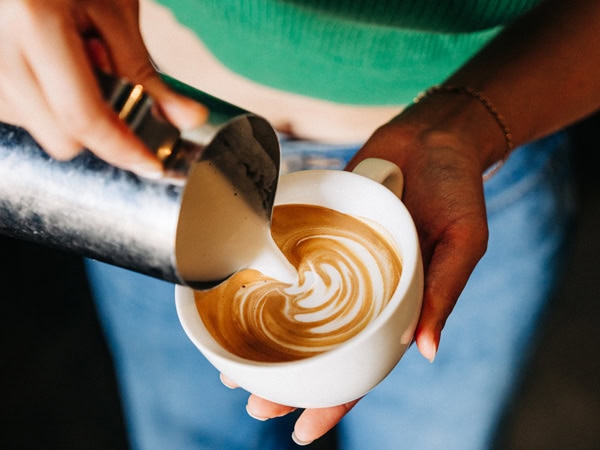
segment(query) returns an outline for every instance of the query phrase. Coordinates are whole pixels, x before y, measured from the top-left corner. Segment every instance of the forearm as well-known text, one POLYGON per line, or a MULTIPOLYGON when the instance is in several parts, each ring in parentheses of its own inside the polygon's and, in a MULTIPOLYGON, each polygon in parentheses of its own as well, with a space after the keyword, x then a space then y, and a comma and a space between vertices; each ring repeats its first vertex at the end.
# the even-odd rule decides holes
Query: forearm
MULTIPOLYGON (((595 111, 600 105, 600 3, 596 0, 575 0, 570 2, 549 0, 510 26, 470 61, 447 80, 445 84, 456 86, 467 86, 483 93, 503 116, 511 132, 513 144, 518 145, 551 133, 595 111)), ((467 133, 481 152, 481 158, 484 168, 503 157, 506 150, 505 139, 498 125, 476 100, 461 98, 456 94, 438 95, 435 101, 439 103, 438 114, 445 110, 452 111, 453 117, 445 127, 467 133)))

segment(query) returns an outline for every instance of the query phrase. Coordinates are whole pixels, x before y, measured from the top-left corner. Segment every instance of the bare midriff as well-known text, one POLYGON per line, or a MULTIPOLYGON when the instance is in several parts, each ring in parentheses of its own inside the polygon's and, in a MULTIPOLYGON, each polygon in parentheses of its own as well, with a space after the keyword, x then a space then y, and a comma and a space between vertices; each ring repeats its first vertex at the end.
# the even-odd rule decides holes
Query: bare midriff
POLYGON ((373 106, 341 104, 308 97, 263 86, 234 73, 221 64, 192 32, 179 24, 167 9, 150 0, 143 0, 141 7, 141 20, 144 39, 152 57, 160 68, 171 76, 194 87, 266 118, 277 130, 298 138, 333 143, 359 143, 364 141, 380 126, 387 122, 402 110, 403 106, 373 106))

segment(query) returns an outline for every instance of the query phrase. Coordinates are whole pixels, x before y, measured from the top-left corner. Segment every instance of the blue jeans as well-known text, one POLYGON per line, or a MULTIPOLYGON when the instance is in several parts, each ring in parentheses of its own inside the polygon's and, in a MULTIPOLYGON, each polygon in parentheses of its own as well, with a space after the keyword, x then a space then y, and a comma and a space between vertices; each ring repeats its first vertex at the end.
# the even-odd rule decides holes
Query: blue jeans
MULTIPOLYGON (((339 426, 339 442, 342 449, 476 450, 488 448, 500 417, 529 352, 539 318, 552 292, 565 260, 564 252, 573 206, 567 137, 563 134, 558 134, 516 150, 503 168, 485 186, 490 234, 488 250, 473 274, 445 328, 436 361, 431 365, 412 347, 388 378, 358 404, 339 426)), ((87 261, 87 267, 100 318, 113 355, 132 447, 136 449, 274 449, 295 448, 290 439, 294 418, 290 417, 261 422, 251 419, 245 412, 247 392, 229 390, 220 383, 217 371, 202 357, 185 335, 176 317, 172 285, 94 261, 87 261)), ((333 147, 284 139, 283 150, 286 170, 325 167, 341 168, 358 147, 333 147)))

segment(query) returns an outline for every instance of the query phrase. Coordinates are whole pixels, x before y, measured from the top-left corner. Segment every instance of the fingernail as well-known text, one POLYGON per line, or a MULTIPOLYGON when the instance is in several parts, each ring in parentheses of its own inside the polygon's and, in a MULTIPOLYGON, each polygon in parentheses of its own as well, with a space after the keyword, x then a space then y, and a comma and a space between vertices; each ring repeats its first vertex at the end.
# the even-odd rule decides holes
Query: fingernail
POLYGON ((291 437, 294 443, 300 446, 306 446, 312 443, 314 441, 304 441, 299 439, 295 432, 296 431, 293 431, 291 437))
POLYGON ((139 176, 143 178, 154 180, 161 179, 164 174, 163 170, 161 166, 154 163, 141 163, 131 166, 130 170, 139 176))
POLYGON ((250 410, 248 405, 246 405, 246 410, 248 415, 254 419, 261 421, 265 421, 269 419, 264 417, 259 417, 253 414, 250 410))
POLYGON ((424 347, 420 349, 423 356, 431 363, 433 363, 437 352, 437 346, 434 342, 430 341, 425 341, 425 343, 421 346, 424 347))
POLYGON ((237 386, 235 386, 229 383, 227 379, 226 379, 221 373, 219 377, 221 382, 225 387, 226 387, 233 390, 237 388, 237 386))

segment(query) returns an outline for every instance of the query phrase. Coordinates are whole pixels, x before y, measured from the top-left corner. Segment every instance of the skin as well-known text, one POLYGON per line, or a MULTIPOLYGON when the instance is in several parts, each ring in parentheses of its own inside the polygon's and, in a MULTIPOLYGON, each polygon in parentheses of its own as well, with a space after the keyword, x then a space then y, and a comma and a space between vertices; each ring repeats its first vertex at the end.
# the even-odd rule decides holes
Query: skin
MULTIPOLYGON (((98 66, 142 84, 156 99, 165 116, 182 129, 202 123, 206 114, 204 108, 174 94, 157 78, 139 33, 137 2, 124 0, 0 0, 0 120, 26 127, 54 158, 69 159, 86 146, 108 162, 144 174, 161 174, 158 162, 104 104, 95 86, 92 66, 98 66), (92 29, 96 37, 88 38, 92 29)), ((410 211, 419 231, 426 272, 424 304, 415 337, 416 345, 425 358, 432 362, 439 346, 442 329, 477 262, 485 253, 488 235, 483 194, 482 172, 506 156, 506 138, 494 118, 480 102, 467 95, 440 93, 424 99, 377 129, 349 165, 349 170, 366 157, 381 157, 399 164, 405 174, 404 202, 410 211)), ((483 93, 504 116, 516 146, 544 136, 594 112, 600 104, 600 42, 596 34, 600 26, 600 3, 596 0, 549 0, 513 25, 446 81, 448 85, 468 86, 483 93)), ((326 433, 355 405, 357 401, 335 407, 305 410, 295 424, 294 437, 299 443, 309 443, 326 433)), ((254 417, 264 420, 286 414, 294 409, 250 395, 247 410, 254 417)), ((222 379, 227 386, 236 387, 232 380, 222 379)))
POLYGON ((159 176, 162 170, 159 162, 109 108, 102 98, 93 73, 93 66, 115 73, 143 86, 157 101, 164 115, 179 128, 189 128, 204 121, 206 116, 205 108, 172 92, 160 80, 151 64, 139 31, 137 0, 1 0, 0 6, 0 120, 25 127, 51 156, 61 160, 70 159, 86 147, 111 164, 146 175, 159 176))

